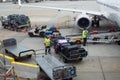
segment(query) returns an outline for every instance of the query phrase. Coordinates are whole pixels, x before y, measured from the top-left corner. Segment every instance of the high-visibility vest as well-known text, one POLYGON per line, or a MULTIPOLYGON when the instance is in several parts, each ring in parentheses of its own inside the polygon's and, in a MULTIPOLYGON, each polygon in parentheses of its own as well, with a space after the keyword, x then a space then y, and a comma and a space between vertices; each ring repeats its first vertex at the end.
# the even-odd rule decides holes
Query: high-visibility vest
POLYGON ((87 31, 85 30, 82 31, 82 36, 83 38, 87 38, 87 31))
POLYGON ((45 45, 46 46, 50 46, 50 39, 48 38, 49 39, 45 38, 45 43, 44 41, 45 45))

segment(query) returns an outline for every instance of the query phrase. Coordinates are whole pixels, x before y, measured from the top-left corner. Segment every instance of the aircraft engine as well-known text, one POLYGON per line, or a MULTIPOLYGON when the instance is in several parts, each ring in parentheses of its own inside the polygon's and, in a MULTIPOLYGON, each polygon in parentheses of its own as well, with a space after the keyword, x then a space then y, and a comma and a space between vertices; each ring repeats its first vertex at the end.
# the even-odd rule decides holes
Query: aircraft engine
POLYGON ((92 22, 92 19, 87 15, 79 15, 76 19, 76 23, 81 29, 86 28, 87 29, 91 26, 92 22))

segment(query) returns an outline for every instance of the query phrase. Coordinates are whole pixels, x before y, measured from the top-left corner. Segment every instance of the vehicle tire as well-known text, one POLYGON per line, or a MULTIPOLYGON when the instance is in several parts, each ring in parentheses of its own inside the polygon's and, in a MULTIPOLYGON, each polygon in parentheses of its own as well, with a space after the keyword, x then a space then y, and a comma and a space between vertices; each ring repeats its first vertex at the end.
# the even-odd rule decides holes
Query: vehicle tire
POLYGON ((79 61, 82 61, 83 59, 84 58, 80 58, 79 61))
POLYGON ((20 59, 16 57, 15 58, 14 57, 15 61, 19 61, 20 59))
POLYGON ((63 62, 66 63, 69 61, 63 57, 63 62))
POLYGON ((32 37, 34 36, 33 33, 28 33, 29 36, 32 37))
POLYGON ((69 78, 69 80, 74 80, 71 78, 69 78))
POLYGON ((40 66, 39 69, 40 71, 44 71, 43 70, 40 66))
POLYGON ((67 79, 62 79, 65 80, 74 80, 71 78, 67 79))
POLYGON ((5 53, 8 54, 9 52, 9 51, 5 49, 5 53))
POLYGON ((55 46, 54 51, 57 55, 58 53, 58 48, 57 50, 55 46))
POLYGON ((100 21, 98 21, 100 20, 96 21, 96 26, 99 27, 100 25, 100 21))
POLYGON ((41 37, 45 37, 44 34, 46 32, 40 32, 39 36, 41 37))
POLYGON ((116 42, 119 44, 117 45, 120 45, 120 41, 116 42))
POLYGON ((4 29, 7 29, 7 26, 3 26, 4 29))
POLYGON ((33 56, 31 55, 27 55, 27 58, 31 58, 33 56))
POLYGON ((92 27, 94 27, 94 23, 95 24, 93 20, 92 22, 92 27))

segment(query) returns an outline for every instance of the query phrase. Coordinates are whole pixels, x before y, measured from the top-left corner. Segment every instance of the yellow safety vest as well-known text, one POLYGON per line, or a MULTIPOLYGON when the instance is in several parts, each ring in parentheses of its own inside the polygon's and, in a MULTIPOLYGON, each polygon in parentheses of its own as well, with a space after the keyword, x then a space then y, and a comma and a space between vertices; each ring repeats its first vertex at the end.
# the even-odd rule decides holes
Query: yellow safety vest
POLYGON ((50 39, 48 38, 49 39, 45 38, 45 44, 46 46, 50 46, 50 39))
POLYGON ((87 38, 87 31, 85 30, 82 31, 82 36, 83 38, 87 38))

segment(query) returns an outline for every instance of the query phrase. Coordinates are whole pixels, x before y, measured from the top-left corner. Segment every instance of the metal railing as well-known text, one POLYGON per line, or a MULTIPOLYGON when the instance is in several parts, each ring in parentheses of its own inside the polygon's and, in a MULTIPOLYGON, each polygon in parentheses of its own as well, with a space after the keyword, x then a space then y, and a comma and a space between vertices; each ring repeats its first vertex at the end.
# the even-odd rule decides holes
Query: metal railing
POLYGON ((0 80, 20 80, 19 77, 16 72, 14 68, 14 66, 10 65, 4 65, 2 61, 0 59, 0 80))

